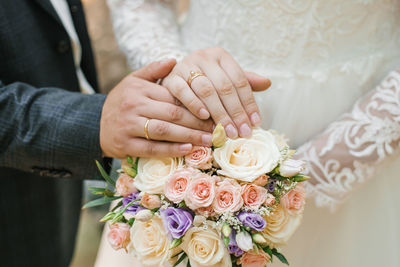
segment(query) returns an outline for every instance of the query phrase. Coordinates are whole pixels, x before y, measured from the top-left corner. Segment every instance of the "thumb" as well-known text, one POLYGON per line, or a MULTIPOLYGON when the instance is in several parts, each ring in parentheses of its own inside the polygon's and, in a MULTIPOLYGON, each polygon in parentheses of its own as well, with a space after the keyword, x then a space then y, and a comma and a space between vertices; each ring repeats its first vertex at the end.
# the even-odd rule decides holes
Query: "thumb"
POLYGON ((251 86, 253 91, 263 91, 267 89, 271 86, 271 82, 269 79, 254 73, 250 72, 245 72, 245 74, 251 86))
POLYGON ((165 60, 159 61, 151 63, 142 68, 135 71, 130 75, 132 75, 138 78, 140 78, 151 82, 155 82, 158 80, 163 78, 168 75, 176 64, 176 60, 174 59, 167 59, 165 60))

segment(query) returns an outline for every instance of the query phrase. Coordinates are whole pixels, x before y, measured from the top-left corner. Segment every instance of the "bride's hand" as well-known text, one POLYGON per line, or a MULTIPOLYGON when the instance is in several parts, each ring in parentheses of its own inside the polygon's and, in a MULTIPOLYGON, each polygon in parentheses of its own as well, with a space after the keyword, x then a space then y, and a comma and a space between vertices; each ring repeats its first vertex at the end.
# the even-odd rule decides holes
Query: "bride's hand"
POLYGON ((260 112, 253 96, 253 91, 261 91, 267 89, 270 85, 270 81, 266 78, 250 73, 245 73, 231 55, 222 48, 209 48, 211 49, 198 50, 184 58, 181 62, 177 63, 173 70, 162 82, 178 100, 200 119, 207 119, 211 115, 212 119, 217 123, 222 123, 229 137, 235 138, 239 135, 245 137, 251 135, 251 125, 258 126, 261 122, 260 112), (193 79, 190 84, 189 78, 192 72, 204 74, 193 79))
POLYGON ((128 155, 144 157, 181 156, 188 154, 191 150, 193 145, 211 146, 212 120, 200 120, 184 107, 177 105, 176 100, 167 89, 155 83, 158 79, 163 78, 168 74, 176 63, 175 59, 166 61, 153 63, 127 76, 110 92, 105 101, 102 112, 100 124, 100 143, 104 156, 119 158, 124 158, 128 155), (152 140, 146 140, 145 127, 147 122, 148 137, 152 140))

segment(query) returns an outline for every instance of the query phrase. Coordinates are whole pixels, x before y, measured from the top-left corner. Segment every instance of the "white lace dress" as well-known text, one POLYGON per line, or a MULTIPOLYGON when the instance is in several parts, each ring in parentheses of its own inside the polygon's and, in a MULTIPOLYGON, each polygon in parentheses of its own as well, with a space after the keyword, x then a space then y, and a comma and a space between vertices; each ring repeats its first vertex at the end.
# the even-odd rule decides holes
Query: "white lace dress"
MULTIPOLYGON (((112 12, 116 34, 122 49, 126 54, 132 68, 137 68, 154 60, 170 57, 179 59, 190 51, 217 46, 223 47, 232 54, 245 70, 253 71, 271 78, 273 86, 266 92, 256 95, 262 114, 264 128, 273 128, 287 135, 291 141, 291 146, 298 148, 299 156, 309 162, 308 170, 312 179, 307 185, 309 199, 302 225, 283 252, 287 255, 292 266, 299 267, 361 266, 366 267, 389 266, 400 266, 400 22, 400 0, 229 0, 192 0, 185 20, 179 25, 168 1, 108 0, 112 12)), ((120 264, 106 265, 119 257, 103 243, 97 261, 98 266, 123 266, 127 258, 119 258, 120 264)), ((281 266, 278 262, 271 266, 281 266)))

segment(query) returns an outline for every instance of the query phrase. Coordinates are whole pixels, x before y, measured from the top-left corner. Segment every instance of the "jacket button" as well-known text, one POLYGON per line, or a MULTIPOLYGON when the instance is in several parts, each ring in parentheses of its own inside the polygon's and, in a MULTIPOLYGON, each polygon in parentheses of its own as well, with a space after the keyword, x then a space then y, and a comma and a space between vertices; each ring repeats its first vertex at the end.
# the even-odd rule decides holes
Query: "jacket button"
POLYGON ((75 5, 71 5, 70 8, 71 12, 73 13, 77 12, 79 8, 78 7, 78 6, 74 4, 75 5))
POLYGON ((69 49, 69 44, 66 40, 63 40, 59 41, 59 42, 57 46, 57 51, 60 53, 66 53, 69 49))

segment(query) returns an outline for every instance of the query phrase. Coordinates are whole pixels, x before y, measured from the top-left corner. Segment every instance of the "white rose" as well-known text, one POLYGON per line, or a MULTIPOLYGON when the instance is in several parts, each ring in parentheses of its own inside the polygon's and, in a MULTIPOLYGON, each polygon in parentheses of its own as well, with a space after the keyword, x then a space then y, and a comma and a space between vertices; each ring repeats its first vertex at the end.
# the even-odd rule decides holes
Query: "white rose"
POLYGON ((190 263, 192 267, 198 267, 202 266, 213 267, 231 267, 232 265, 230 256, 221 238, 220 234, 215 228, 215 223, 207 220, 207 230, 202 227, 193 227, 188 230, 182 240, 181 248, 183 249, 188 256, 190 263))
POLYGON ((131 235, 130 237, 132 241, 130 248, 141 263, 145 266, 161 266, 168 262, 168 261, 171 256, 170 241, 167 237, 160 217, 154 216, 152 219, 146 222, 142 222, 138 220, 135 221, 131 229, 131 235))
POLYGON ((305 170, 306 166, 306 164, 304 161, 291 159, 288 159, 286 160, 280 164, 279 171, 280 174, 285 177, 291 177, 296 175, 301 172, 305 170))
POLYGON ((302 214, 294 215, 290 215, 280 204, 276 204, 273 208, 271 212, 268 216, 263 216, 267 223, 267 225, 262 233, 267 242, 268 245, 273 248, 284 246, 296 230, 300 224, 302 219, 302 214))
POLYGON ((164 194, 164 185, 167 180, 172 173, 183 165, 183 158, 178 158, 166 157, 164 158, 140 158, 138 164, 138 173, 134 180, 134 186, 142 192, 146 192, 150 194, 164 194))
POLYGON ((236 241, 239 248, 244 251, 248 251, 252 249, 253 248, 253 244, 251 235, 246 231, 242 231, 242 232, 237 233, 236 237, 236 241))
POLYGON ((270 132, 258 128, 253 130, 253 133, 250 139, 240 138, 234 140, 230 139, 226 141, 225 145, 214 150, 214 158, 221 169, 217 171, 221 175, 237 179, 238 180, 246 182, 253 182, 256 178, 273 170, 277 165, 281 157, 280 152, 274 137, 270 132))

